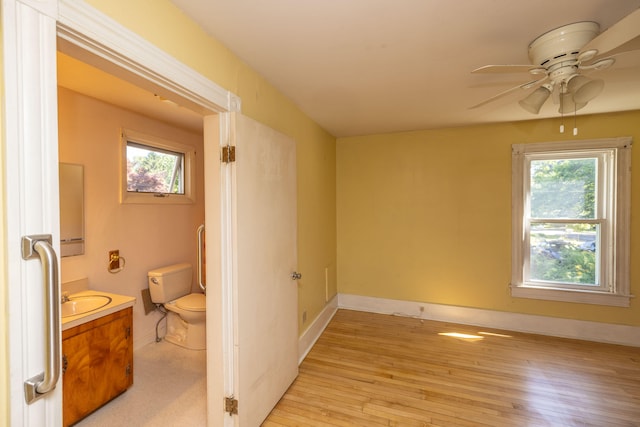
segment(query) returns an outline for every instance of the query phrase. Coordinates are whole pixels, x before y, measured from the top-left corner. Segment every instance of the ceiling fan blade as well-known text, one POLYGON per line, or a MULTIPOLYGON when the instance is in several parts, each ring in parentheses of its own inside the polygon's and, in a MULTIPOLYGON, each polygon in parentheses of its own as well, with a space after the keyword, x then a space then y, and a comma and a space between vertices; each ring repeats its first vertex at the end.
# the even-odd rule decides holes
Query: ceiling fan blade
POLYGON ((469 107, 469 109, 474 109, 484 105, 493 101, 508 94, 516 91, 520 89, 524 90, 529 89, 540 84, 547 79, 547 75, 541 79, 530 81, 526 83, 513 87, 497 94, 473 106, 469 107))
POLYGON ((581 49, 579 57, 587 55, 589 59, 606 55, 613 55, 624 52, 640 49, 640 9, 637 9, 600 34, 588 43, 581 49), (594 50, 596 54, 589 54, 594 50))
POLYGON ((498 73, 506 73, 527 72, 532 69, 538 68, 530 65, 486 65, 473 70, 472 73, 481 73, 485 74, 498 73))

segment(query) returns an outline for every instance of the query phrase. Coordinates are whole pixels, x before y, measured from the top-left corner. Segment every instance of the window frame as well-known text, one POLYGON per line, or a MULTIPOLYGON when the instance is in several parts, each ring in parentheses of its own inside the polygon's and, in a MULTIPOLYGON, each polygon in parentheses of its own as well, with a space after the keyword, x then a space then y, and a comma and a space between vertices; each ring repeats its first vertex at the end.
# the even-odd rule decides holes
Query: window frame
POLYGON ((196 202, 195 191, 196 187, 195 176, 195 149, 191 146, 147 134, 129 129, 122 129, 121 134, 121 147, 120 200, 121 204, 192 204, 196 202), (139 146, 147 147, 161 151, 166 151, 183 155, 183 167, 184 181, 183 186, 184 194, 141 192, 132 192, 128 191, 127 172, 127 147, 129 143, 139 146))
POLYGON ((630 242, 629 238, 631 191, 631 137, 622 137, 576 141, 563 141, 512 145, 512 278, 510 288, 512 297, 595 304, 628 307, 630 298, 629 279, 630 242), (529 268, 530 240, 528 210, 531 160, 588 157, 598 157, 599 167, 605 169, 598 176, 597 197, 611 195, 608 199, 599 205, 595 221, 601 222, 600 237, 600 254, 599 265, 602 282, 596 287, 548 282, 528 281, 529 268))

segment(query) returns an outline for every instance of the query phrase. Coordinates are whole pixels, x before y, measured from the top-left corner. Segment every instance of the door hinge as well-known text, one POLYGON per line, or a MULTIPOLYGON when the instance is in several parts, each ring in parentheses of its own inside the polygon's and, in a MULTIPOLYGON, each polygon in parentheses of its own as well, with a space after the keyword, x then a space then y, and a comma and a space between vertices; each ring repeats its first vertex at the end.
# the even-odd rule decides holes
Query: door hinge
POLYGON ((238 400, 232 397, 225 397, 225 412, 229 413, 231 415, 237 415, 238 413, 238 400))
POLYGON ((131 365, 129 364, 128 363, 125 369, 125 373, 127 377, 131 375, 131 365))
POLYGON ((222 159, 221 159, 223 163, 230 163, 235 162, 235 146, 232 146, 228 145, 223 147, 222 148, 222 159))
POLYGON ((129 326, 125 327, 125 339, 126 339, 130 338, 131 334, 131 327, 127 327, 129 326))

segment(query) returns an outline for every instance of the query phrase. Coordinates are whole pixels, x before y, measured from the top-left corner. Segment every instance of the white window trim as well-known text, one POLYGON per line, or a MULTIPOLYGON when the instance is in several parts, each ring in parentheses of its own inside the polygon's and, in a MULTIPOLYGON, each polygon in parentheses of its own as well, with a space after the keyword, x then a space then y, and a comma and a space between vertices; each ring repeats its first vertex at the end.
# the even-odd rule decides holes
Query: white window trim
POLYGON ((512 149, 512 277, 510 288, 513 297, 628 307, 631 299, 629 274, 630 262, 630 232, 631 176, 631 155, 632 137, 627 137, 577 141, 566 141, 526 144, 513 144, 512 149), (614 189, 616 193, 613 219, 615 234, 613 238, 614 262, 612 267, 613 285, 611 291, 574 289, 536 286, 524 282, 525 238, 524 211, 525 194, 524 190, 525 154, 541 152, 558 152, 605 149, 614 148, 617 156, 614 164, 617 184, 614 189))
POLYGON ((195 149, 191 146, 164 139, 128 129, 122 129, 121 134, 121 148, 120 201, 123 204, 192 204, 196 202, 195 153, 195 149), (157 148, 184 154, 184 194, 173 194, 139 193, 127 191, 127 145, 128 141, 142 144, 157 148))

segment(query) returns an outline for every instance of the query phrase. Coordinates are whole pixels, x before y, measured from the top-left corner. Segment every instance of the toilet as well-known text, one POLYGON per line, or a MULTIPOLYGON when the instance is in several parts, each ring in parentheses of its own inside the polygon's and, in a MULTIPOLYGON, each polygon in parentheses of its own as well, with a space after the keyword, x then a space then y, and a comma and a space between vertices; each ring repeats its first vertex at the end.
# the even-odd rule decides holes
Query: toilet
POLYGON ((148 284, 150 292, 151 301, 156 304, 162 304, 167 311, 167 332, 165 336, 165 340, 174 344, 193 350, 202 350, 206 348, 206 299, 203 293, 191 293, 192 275, 192 266, 187 263, 181 263, 159 268, 148 272, 148 284))

